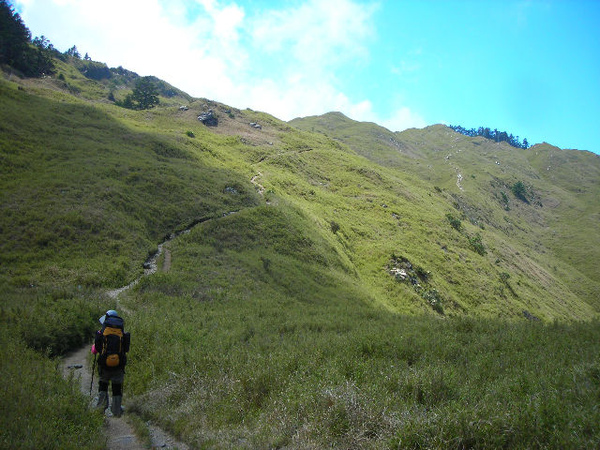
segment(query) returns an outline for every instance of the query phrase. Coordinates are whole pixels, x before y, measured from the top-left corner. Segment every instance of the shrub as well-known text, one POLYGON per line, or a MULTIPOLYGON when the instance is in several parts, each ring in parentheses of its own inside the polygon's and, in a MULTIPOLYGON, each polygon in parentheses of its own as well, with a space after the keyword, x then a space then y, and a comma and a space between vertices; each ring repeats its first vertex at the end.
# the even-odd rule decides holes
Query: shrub
POLYGON ((433 310, 442 315, 444 314, 444 311, 442 303, 442 299, 439 293, 436 289, 428 289, 430 290, 425 290, 421 292, 421 296, 429 303, 433 310))
POLYGON ((469 236, 469 243, 474 251, 481 255, 485 255, 487 252, 482 242, 482 238, 480 234, 478 233, 472 236, 469 236))
POLYGON ((452 215, 453 214, 447 213, 446 217, 450 224, 453 228, 460 232, 462 229, 462 224, 460 220, 452 215))
POLYGON ((516 197, 526 203, 529 203, 529 200, 527 198, 527 190, 523 182, 519 181, 512 185, 511 190, 515 196, 516 197))
POLYGON ((509 201, 509 199, 506 193, 505 192, 501 192, 501 195, 504 207, 505 210, 508 211, 510 210, 509 201))
POLYGON ((340 226, 337 222, 333 221, 330 222, 331 231, 335 234, 339 231, 340 227, 340 226))
POLYGON ((419 279, 424 282, 428 282, 431 275, 431 272, 426 270, 422 267, 420 266, 415 266, 414 270, 419 279))
POLYGON ((267 272, 270 272, 271 265, 271 261, 269 258, 262 256, 260 258, 262 262, 264 270, 267 272))

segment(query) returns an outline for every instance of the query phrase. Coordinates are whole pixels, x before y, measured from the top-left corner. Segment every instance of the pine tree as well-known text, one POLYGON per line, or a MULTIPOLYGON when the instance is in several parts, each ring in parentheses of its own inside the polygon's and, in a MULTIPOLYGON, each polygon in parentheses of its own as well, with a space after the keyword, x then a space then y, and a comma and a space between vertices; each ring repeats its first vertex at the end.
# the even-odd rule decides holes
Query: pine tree
POLYGON ((159 104, 158 89, 153 81, 152 77, 141 77, 136 80, 136 83, 132 93, 126 96, 126 98, 121 102, 115 102, 120 106, 130 109, 136 109, 140 110, 149 109, 159 104))
POLYGON ((31 36, 30 32, 23 22, 19 14, 10 6, 6 0, 0 0, 0 63, 4 63, 12 66, 20 70, 24 67, 24 63, 26 60, 25 55, 29 47, 31 36))
POLYGON ((133 101, 136 102, 137 109, 149 109, 159 104, 158 91, 157 87, 150 77, 142 77, 137 80, 132 96, 133 101))
POLYGON ((68 49, 65 53, 65 55, 73 57, 77 59, 81 59, 81 56, 76 46, 74 44, 74 46, 68 49))

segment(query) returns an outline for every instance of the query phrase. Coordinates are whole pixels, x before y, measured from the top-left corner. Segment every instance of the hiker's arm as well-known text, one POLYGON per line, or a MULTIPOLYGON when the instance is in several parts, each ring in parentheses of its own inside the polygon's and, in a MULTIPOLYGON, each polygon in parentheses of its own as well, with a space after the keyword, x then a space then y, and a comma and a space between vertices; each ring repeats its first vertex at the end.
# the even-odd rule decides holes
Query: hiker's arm
POLYGON ((92 348, 92 353, 94 354, 98 353, 102 351, 102 336, 98 330, 95 335, 94 344, 92 348))

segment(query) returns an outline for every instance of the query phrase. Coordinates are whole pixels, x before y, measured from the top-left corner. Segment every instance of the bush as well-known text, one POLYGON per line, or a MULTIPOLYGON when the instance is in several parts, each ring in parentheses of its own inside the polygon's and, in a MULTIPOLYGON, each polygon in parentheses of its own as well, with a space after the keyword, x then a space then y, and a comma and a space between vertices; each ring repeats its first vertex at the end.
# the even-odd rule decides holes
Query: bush
POLYGON ((333 221, 331 221, 330 224, 331 231, 335 234, 340 230, 340 226, 337 222, 333 221))
POLYGON ((439 293, 436 289, 428 289, 430 290, 425 290, 421 292, 421 296, 429 303, 433 310, 440 314, 444 315, 444 311, 441 297, 439 293))
POLYGON ((52 356, 60 355, 89 341, 95 331, 99 312, 103 308, 98 300, 76 298, 73 293, 56 291, 31 299, 31 304, 24 304, 3 312, 4 319, 15 324, 19 334, 30 348, 46 352, 52 356))
POLYGON ((505 192, 501 192, 501 195, 505 210, 508 211, 510 210, 509 201, 509 199, 506 193, 505 192))
POLYGON ((474 251, 481 255, 485 255, 487 252, 483 244, 481 235, 478 233, 472 236, 469 236, 469 243, 474 251))
POLYGON ((512 185, 511 190, 515 196, 516 197, 526 203, 529 203, 529 200, 527 198, 527 190, 523 182, 519 181, 512 185))
POLYGON ((453 214, 447 213, 446 217, 450 224, 453 228, 460 232, 462 229, 462 224, 460 220, 452 215, 453 214))

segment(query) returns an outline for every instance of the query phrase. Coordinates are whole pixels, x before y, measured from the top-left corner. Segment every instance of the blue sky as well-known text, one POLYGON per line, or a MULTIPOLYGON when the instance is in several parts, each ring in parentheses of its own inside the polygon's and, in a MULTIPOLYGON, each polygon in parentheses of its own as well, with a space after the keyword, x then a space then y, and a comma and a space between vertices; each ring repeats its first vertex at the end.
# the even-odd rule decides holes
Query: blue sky
POLYGON ((597 131, 600 115, 600 0, 406 1, 378 0, 14 0, 14 4, 34 36, 45 35, 61 52, 76 44, 80 52, 114 67, 121 65, 142 75, 155 75, 196 97, 205 97, 239 108, 262 110, 284 120, 337 110, 356 120, 375 122, 394 131, 440 123, 472 127, 487 126, 518 135, 532 143, 545 141, 562 148, 573 148, 600 153, 597 131))

